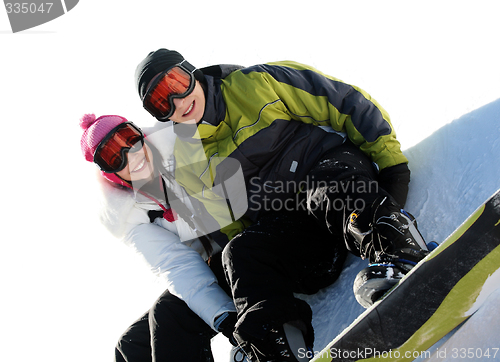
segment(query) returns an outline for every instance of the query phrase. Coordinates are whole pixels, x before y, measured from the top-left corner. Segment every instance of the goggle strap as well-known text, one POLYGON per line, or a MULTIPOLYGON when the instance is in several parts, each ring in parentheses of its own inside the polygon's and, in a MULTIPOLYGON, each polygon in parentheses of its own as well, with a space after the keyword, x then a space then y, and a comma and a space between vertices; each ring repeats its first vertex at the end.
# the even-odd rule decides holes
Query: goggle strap
POLYGON ((187 61, 185 60, 183 60, 180 64, 179 62, 179 66, 181 66, 185 68, 187 70, 192 74, 198 69, 195 67, 187 61))

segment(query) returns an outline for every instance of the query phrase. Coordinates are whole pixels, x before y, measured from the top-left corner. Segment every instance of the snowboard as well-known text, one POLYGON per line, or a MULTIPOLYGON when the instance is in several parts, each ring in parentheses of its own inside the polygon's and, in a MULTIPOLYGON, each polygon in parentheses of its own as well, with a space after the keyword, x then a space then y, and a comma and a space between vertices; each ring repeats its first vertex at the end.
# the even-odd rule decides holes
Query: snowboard
POLYGON ((368 309, 321 351, 309 352, 314 355, 313 362, 326 361, 410 361, 424 355, 426 351, 442 338, 466 321, 479 307, 476 302, 487 279, 500 268, 500 189, 481 206, 458 228, 376 303, 368 309))

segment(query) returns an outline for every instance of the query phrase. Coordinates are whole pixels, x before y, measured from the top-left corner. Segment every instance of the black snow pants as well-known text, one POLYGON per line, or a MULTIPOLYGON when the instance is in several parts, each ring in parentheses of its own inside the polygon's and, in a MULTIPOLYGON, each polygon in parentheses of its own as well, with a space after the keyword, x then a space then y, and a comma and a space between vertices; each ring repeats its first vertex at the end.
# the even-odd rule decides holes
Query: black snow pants
POLYGON ((348 249, 359 256, 356 245, 347 242, 344 233, 345 221, 352 211, 372 204, 384 191, 378 189, 375 169, 371 161, 355 146, 348 142, 327 152, 308 175, 307 188, 297 196, 297 202, 275 203, 275 205, 288 205, 282 209, 266 210, 256 223, 246 229, 227 245, 223 253, 223 262, 238 313, 236 332, 241 338, 255 344, 265 341, 269 329, 290 322, 300 325, 307 344, 312 346, 313 334, 311 323, 312 313, 307 303, 295 297, 294 293, 312 294, 334 282, 339 277, 348 249), (289 205, 298 205, 291 211, 289 205))
MULTIPOLYGON (((185 302, 166 291, 159 298, 150 310, 129 327, 121 337, 115 349, 115 362, 150 362, 190 361, 205 362, 214 361, 210 346, 210 341, 217 333, 188 307, 185 302)), ((223 273, 220 253, 212 257, 210 267, 218 279, 220 286, 229 294, 230 292, 223 273)))
POLYGON ((334 282, 340 274, 347 252, 343 243, 334 241, 326 230, 320 228, 312 217, 304 210, 293 211, 278 210, 265 212, 257 222, 246 229, 232 240, 223 251, 223 262, 232 291, 238 317, 236 332, 243 339, 253 342, 266 339, 266 334, 271 328, 291 322, 300 327, 309 345, 313 343, 314 337, 311 323, 312 319, 312 311, 307 303, 295 297, 294 293, 312 294, 334 282))

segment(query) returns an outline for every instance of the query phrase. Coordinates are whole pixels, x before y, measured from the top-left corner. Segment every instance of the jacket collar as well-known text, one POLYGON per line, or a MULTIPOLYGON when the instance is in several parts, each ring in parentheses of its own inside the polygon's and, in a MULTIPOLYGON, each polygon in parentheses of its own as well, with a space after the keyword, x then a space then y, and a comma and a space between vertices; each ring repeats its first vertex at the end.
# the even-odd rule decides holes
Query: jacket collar
POLYGON ((205 109, 204 114, 200 123, 209 124, 213 126, 218 126, 225 116, 226 108, 222 95, 221 87, 221 83, 220 79, 216 79, 211 76, 205 76, 206 80, 205 103, 205 109))

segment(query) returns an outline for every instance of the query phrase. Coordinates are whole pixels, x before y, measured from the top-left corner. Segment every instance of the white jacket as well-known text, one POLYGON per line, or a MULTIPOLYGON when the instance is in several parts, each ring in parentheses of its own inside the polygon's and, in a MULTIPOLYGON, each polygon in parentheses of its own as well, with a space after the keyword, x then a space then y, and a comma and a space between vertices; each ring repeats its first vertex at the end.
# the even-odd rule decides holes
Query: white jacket
MULTIPOLYGON (((116 187, 102 177, 99 176, 101 188, 103 192, 103 205, 100 216, 101 221, 114 236, 120 238, 127 244, 135 249, 149 265, 153 272, 166 280, 169 292, 181 299, 198 315, 215 330, 214 323, 215 318, 227 311, 235 311, 233 301, 220 287, 214 274, 206 263, 208 256, 200 241, 185 221, 179 218, 174 222, 169 222, 162 218, 158 218, 151 224, 148 214, 148 210, 160 210, 159 206, 151 200, 140 194, 135 194, 133 190, 116 187)), ((161 153, 167 170, 171 169, 173 163, 172 152, 176 137, 169 123, 157 123, 154 127, 143 130, 147 138, 161 153)), ((169 180, 165 180, 176 193, 182 192, 180 186, 171 184, 169 180)), ((212 243, 214 253, 221 250, 217 243, 212 243)))

